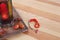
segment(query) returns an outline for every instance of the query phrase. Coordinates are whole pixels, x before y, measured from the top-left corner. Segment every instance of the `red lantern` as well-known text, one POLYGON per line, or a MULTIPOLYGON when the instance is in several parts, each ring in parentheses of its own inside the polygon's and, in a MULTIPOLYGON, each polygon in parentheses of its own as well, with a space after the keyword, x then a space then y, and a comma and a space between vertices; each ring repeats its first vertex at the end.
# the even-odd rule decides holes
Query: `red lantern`
POLYGON ((4 3, 1 3, 1 12, 3 12, 7 13, 8 12, 7 7, 8 6, 4 3))
POLYGON ((2 19, 4 20, 8 19, 8 12, 7 5, 5 3, 1 3, 0 7, 1 5, 1 11, 2 19))

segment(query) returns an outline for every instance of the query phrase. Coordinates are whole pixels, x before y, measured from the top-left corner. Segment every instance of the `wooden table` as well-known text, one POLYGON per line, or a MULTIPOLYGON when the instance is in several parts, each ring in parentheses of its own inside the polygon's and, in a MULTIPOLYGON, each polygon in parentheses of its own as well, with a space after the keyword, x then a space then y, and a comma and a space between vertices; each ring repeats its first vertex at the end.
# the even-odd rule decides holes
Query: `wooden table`
POLYGON ((29 19, 34 18, 38 19, 39 23, 41 24, 41 28, 39 28, 39 30, 40 32, 36 34, 36 33, 29 28, 28 32, 19 34, 16 35, 8 38, 10 40, 60 40, 60 3, 56 3, 56 1, 51 1, 37 0, 13 0, 13 4, 16 9, 18 13, 23 19, 26 25, 28 26, 28 24, 27 24, 29 19), (27 15, 27 16, 26 17, 26 15, 27 15))

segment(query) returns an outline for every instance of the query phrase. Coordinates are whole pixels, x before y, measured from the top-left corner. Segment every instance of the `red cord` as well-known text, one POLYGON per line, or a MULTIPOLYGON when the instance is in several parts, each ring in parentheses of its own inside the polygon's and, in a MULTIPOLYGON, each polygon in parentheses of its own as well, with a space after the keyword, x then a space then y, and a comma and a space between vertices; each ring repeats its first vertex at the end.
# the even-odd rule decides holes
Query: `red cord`
POLYGON ((36 19, 30 19, 29 22, 34 22, 35 23, 34 27, 37 28, 41 27, 40 26, 40 25, 36 19))
POLYGON ((40 28, 40 24, 38 23, 37 19, 30 19, 28 23, 30 29, 35 31, 35 33, 38 33, 38 28, 40 28), (34 27, 37 29, 35 29, 30 26, 30 22, 34 22, 35 23, 34 27))

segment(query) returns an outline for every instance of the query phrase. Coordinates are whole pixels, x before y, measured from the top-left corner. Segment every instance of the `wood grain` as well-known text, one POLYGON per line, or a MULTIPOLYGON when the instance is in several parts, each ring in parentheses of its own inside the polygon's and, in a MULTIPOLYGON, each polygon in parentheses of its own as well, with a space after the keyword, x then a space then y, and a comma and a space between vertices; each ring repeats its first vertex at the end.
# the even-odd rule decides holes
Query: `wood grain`
POLYGON ((26 6, 21 4, 14 3, 14 7, 19 9, 24 10, 28 12, 30 12, 37 15, 50 19, 55 21, 60 22, 60 16, 55 14, 46 12, 39 10, 35 9, 31 7, 26 6))
POLYGON ((47 0, 36 0, 38 1, 46 3, 57 6, 60 6, 60 4, 58 3, 47 0))
MULTIPOLYGON (((24 0, 21 0, 19 1, 17 0, 13 2, 13 4, 15 8, 23 10, 29 13, 36 14, 36 15, 49 19, 49 20, 56 21, 56 22, 53 23, 59 22, 60 23, 60 14, 59 13, 60 13, 60 4, 59 3, 51 2, 51 1, 44 1, 44 0, 34 0, 32 1, 32 0, 25 0, 25 1, 24 0), (36 5, 35 5, 36 4, 36 5), (41 6, 41 7, 40 7, 41 6), (41 8, 41 9, 40 9, 41 8), (43 9, 42 9, 43 8, 43 9), (45 10, 46 9, 46 10, 45 10)), ((53 35, 47 33, 48 31, 46 32, 41 31, 37 34, 32 31, 30 28, 27 33, 23 33, 26 34, 32 37, 37 38, 38 40, 60 40, 60 38, 56 36, 53 36, 53 35)), ((59 26, 58 27, 56 26, 56 27, 53 27, 53 25, 50 24, 51 26, 48 25, 50 22, 48 22, 46 26, 49 26, 49 28, 48 29, 53 31, 54 30, 54 31, 56 32, 57 30, 59 30, 59 29, 56 29, 56 31, 55 31, 55 28, 59 28, 59 26)), ((44 25, 44 22, 46 23, 45 20, 44 21, 42 21, 43 24, 42 25, 44 25)), ((27 20, 28 18, 26 20, 27 20)), ((59 32, 60 33, 60 31, 59 32)), ((23 12, 22 13, 23 13, 23 12)), ((47 21, 47 20, 46 20, 47 21)), ((51 22, 52 23, 52 22, 51 22)), ((50 33, 51 33, 51 32, 50 33)), ((57 35, 58 35, 58 34, 57 35)))
POLYGON ((28 32, 25 32, 25 34, 26 34, 33 37, 37 38, 39 40, 60 40, 60 38, 49 34, 42 32, 41 31, 38 33, 37 34, 30 29, 29 28, 28 32))
MULTIPOLYGON (((60 37, 60 30, 59 32, 60 28, 59 25, 60 27, 60 23, 58 22, 53 21, 42 17, 40 16, 35 15, 25 11, 18 9, 17 10, 18 14, 21 15, 26 25, 28 25, 28 20, 32 18, 37 18, 35 19, 39 20, 40 25, 41 25, 39 29, 39 31, 41 31, 49 34, 54 35, 58 37, 60 37), (27 16, 26 17, 26 15, 27 15, 27 16)), ((33 27, 33 26, 32 25, 32 27, 33 27)))

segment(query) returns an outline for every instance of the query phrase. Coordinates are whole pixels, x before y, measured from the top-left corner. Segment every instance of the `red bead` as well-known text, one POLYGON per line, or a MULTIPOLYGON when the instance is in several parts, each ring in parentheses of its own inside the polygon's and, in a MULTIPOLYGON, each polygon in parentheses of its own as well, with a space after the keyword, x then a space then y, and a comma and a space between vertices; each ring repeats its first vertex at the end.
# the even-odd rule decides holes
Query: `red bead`
POLYGON ((5 33, 4 29, 0 29, 0 35, 3 35, 5 33))
POLYGON ((19 27, 19 26, 18 24, 13 27, 16 31, 19 27))

